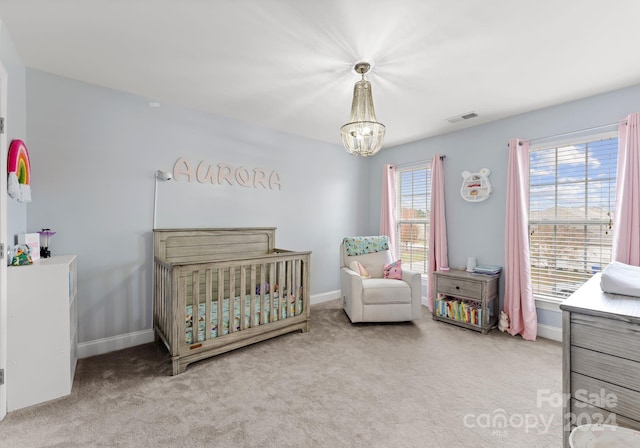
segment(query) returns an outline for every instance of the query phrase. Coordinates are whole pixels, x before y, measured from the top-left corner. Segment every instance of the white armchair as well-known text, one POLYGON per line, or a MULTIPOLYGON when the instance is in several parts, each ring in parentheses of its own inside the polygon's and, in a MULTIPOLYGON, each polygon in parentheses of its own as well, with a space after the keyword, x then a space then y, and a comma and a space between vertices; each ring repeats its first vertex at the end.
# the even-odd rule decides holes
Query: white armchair
POLYGON ((422 315, 422 299, 421 274, 402 269, 402 279, 383 278, 383 266, 394 261, 389 250, 378 250, 362 254, 361 251, 354 251, 347 247, 355 240, 381 239, 386 246, 386 237, 356 237, 354 238, 345 238, 340 248, 341 255, 341 292, 343 303, 343 307, 351 322, 394 322, 420 320, 422 315), (364 277, 350 267, 356 261, 360 263, 371 277, 364 277))

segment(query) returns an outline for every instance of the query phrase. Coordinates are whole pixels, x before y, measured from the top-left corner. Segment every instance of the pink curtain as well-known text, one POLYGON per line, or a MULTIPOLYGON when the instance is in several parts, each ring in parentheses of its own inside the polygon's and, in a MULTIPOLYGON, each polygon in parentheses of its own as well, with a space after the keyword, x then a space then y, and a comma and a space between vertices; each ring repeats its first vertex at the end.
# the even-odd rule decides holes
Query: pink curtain
POLYGON ((397 232, 396 227, 396 165, 385 164, 383 169, 382 192, 380 227, 380 235, 388 235, 389 249, 395 260, 397 259, 396 254, 396 236, 397 232))
POLYGON ((505 237, 505 288, 503 310, 509 317, 510 321, 509 333, 513 335, 521 334, 524 339, 534 341, 537 335, 537 317, 531 282, 529 240, 528 229, 529 143, 518 139, 511 139, 509 143, 509 155, 507 181, 507 192, 505 237))
POLYGON ((640 120, 638 112, 628 116, 626 124, 622 122, 619 127, 617 179, 616 190, 616 200, 614 224, 613 260, 632 265, 640 266, 640 120))
POLYGON ((443 163, 439 154, 435 154, 431 163, 431 195, 430 222, 428 256, 428 266, 427 270, 428 278, 428 301, 430 309, 433 310, 433 303, 435 298, 433 292, 433 273, 443 267, 448 267, 447 238, 446 227, 444 185, 443 163))

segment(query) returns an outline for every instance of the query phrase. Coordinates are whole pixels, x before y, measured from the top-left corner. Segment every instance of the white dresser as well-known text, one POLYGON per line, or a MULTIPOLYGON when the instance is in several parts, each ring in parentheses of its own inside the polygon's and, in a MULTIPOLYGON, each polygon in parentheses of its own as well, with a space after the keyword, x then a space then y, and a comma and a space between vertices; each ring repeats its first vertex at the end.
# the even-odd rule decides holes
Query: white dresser
POLYGON ((77 361, 77 283, 76 278, 77 264, 75 255, 69 255, 37 260, 30 266, 9 266, 8 271, 8 311, 7 358, 8 364, 6 376, 7 394, 7 410, 11 411, 70 394, 77 361))
POLYGON ((569 447, 569 434, 573 427, 593 423, 605 423, 640 430, 640 298, 606 293, 600 289, 600 274, 596 274, 560 305, 563 315, 563 361, 564 425, 564 446, 569 447))

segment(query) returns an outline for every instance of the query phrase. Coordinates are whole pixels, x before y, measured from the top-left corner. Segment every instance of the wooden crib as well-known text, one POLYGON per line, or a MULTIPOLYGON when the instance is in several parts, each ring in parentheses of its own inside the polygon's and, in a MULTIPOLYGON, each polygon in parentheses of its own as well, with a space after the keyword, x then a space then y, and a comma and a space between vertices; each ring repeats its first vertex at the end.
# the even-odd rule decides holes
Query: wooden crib
POLYGON ((293 331, 308 332, 310 313, 309 300, 310 252, 294 252, 275 248, 275 228, 223 228, 219 229, 154 229, 154 291, 153 316, 156 339, 162 340, 171 354, 173 375, 184 372, 190 363, 293 331))

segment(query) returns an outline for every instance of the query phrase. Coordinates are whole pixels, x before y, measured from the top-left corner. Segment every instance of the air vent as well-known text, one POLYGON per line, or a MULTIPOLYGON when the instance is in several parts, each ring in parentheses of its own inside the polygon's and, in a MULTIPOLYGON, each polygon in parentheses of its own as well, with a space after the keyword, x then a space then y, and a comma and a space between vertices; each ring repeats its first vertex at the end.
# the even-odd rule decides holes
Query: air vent
POLYGON ((452 117, 447 119, 450 123, 456 123, 461 121, 468 120, 474 118, 478 116, 478 114, 474 112, 469 112, 464 114, 452 117))

